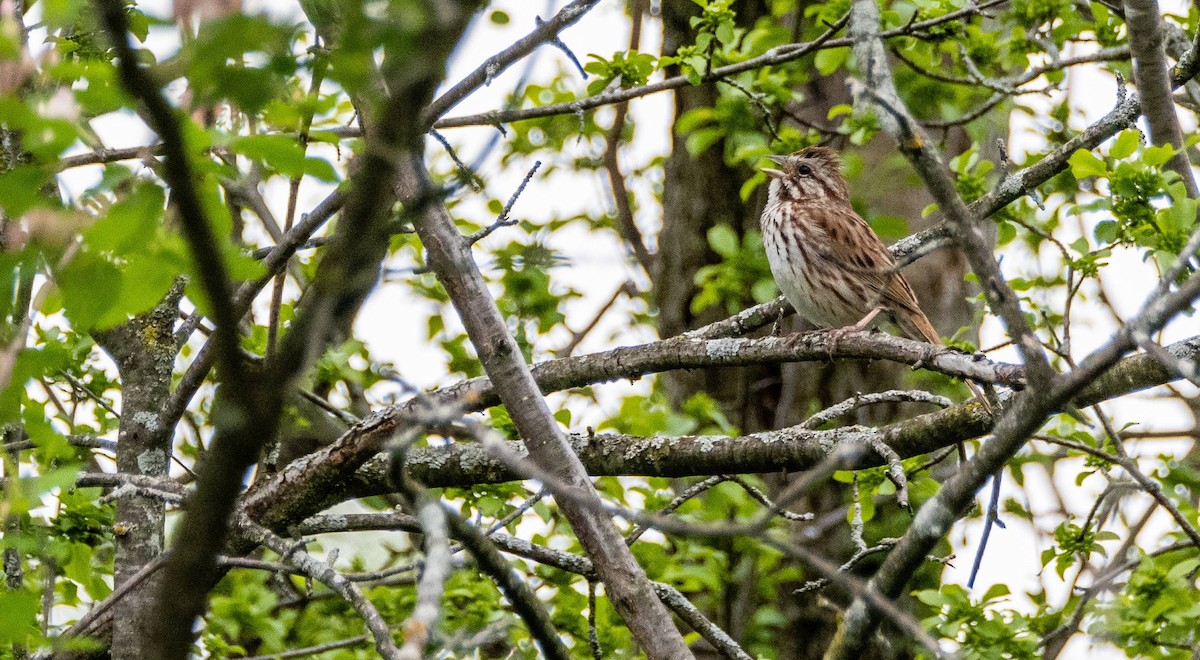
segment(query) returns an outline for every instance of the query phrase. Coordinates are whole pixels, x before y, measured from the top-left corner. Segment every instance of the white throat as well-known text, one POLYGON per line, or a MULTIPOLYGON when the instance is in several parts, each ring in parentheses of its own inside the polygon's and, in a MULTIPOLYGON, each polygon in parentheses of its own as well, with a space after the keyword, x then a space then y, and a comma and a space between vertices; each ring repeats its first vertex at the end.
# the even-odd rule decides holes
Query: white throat
POLYGON ((781 196, 783 185, 782 181, 775 177, 769 177, 768 194, 767 205, 775 205, 782 202, 781 196))

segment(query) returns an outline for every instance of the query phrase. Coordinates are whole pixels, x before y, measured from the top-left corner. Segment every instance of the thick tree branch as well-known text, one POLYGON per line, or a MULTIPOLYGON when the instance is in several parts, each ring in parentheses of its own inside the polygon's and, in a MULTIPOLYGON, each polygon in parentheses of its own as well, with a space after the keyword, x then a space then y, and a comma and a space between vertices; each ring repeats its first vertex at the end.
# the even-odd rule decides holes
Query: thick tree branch
POLYGON ((1141 101, 1141 110, 1147 121, 1151 140, 1156 145, 1170 144, 1176 151, 1166 166, 1180 175, 1190 198, 1198 197, 1197 187, 1184 146, 1182 133, 1172 96, 1172 86, 1166 59, 1162 18, 1157 0, 1124 0, 1125 16, 1134 68, 1134 79, 1141 101))
MULTIPOLYGON (((120 426, 115 450, 117 469, 125 475, 165 479, 168 473, 174 427, 161 423, 160 410, 169 390, 173 367, 180 347, 173 339, 173 327, 179 315, 179 305, 184 293, 184 280, 179 277, 162 301, 151 310, 109 330, 92 332, 93 339, 116 361, 122 381, 120 426)), ((116 522, 127 531, 114 536, 114 585, 123 585, 163 551, 166 512, 162 496, 125 485, 109 494, 117 500, 116 522)), ((132 593, 117 607, 113 635, 113 655, 116 659, 145 657, 148 621, 139 614, 150 606, 155 594, 152 585, 132 593)))
MULTIPOLYGON (((459 233, 444 206, 430 203, 414 220, 414 225, 429 255, 429 261, 456 308, 490 378, 497 386, 501 399, 529 447, 531 456, 542 468, 551 472, 579 497, 600 503, 583 467, 566 442, 499 311, 471 255, 469 242, 459 233)), ((621 614, 639 646, 652 658, 685 658, 692 657, 666 610, 654 596, 649 581, 624 544, 613 523, 594 508, 559 502, 580 542, 596 564, 596 568, 617 611, 621 614)), ((424 198, 432 188, 422 164, 414 158, 404 164, 399 185, 402 199, 413 200, 424 198)))
MULTIPOLYGON (((987 361, 948 349, 932 349, 929 345, 885 334, 850 333, 832 346, 826 333, 807 333, 783 337, 698 339, 689 334, 658 342, 556 360, 533 366, 532 375, 543 393, 680 368, 830 360, 839 358, 884 359, 914 365, 920 362, 928 368, 968 378, 1020 387, 1022 381, 1019 367, 987 361)), ((348 475, 377 453, 385 440, 409 419, 429 408, 452 407, 465 412, 481 410, 502 401, 489 379, 477 378, 418 397, 368 416, 333 444, 285 468, 276 478, 259 484, 247 495, 246 506, 253 518, 273 528, 316 512, 325 500, 328 488, 344 482, 348 475)), ((740 322, 718 321, 722 331, 734 331, 746 327, 740 322)), ((712 334, 702 328, 696 333, 712 334)))
MULTIPOLYGON (((570 441, 591 476, 653 476, 674 477, 783 471, 798 472, 809 470, 827 458, 832 448, 852 441, 871 448, 878 442, 905 458, 921 455, 987 434, 992 421, 976 402, 971 401, 946 409, 877 428, 857 426, 815 431, 799 426, 737 437, 721 436, 640 437, 611 434, 571 434, 570 441)), ((522 478, 475 443, 455 443, 450 445, 409 450, 406 466, 414 478, 432 487, 460 487, 522 478)), ((1126 358, 1082 390, 1074 400, 1078 406, 1087 406, 1172 381, 1176 377, 1151 355, 1141 354, 1126 358)), ((389 493, 385 457, 377 457, 362 467, 354 477, 328 493, 323 508, 347 499, 389 493)), ((1200 336, 1167 347, 1179 359, 1200 359, 1200 336)), ((857 459, 857 469, 887 465, 886 459, 872 448, 857 459)), ((525 450, 515 441, 511 449, 522 456, 525 450)))

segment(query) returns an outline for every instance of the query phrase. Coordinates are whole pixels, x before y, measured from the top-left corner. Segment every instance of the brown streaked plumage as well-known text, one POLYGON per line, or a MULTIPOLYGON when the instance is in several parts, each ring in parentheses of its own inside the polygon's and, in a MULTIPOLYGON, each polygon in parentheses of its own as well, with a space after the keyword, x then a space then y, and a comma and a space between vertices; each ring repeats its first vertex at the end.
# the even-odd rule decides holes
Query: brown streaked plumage
MULTIPOLYGON (((763 168, 770 178, 768 202, 761 219, 763 239, 772 273, 781 291, 800 315, 813 324, 840 332, 865 329, 882 316, 889 319, 909 338, 942 345, 942 339, 921 309, 909 282, 898 272, 895 260, 883 242, 850 205, 848 187, 837 152, 825 147, 810 147, 787 156, 772 156, 781 169, 763 168)), ((986 407, 987 401, 973 383, 967 383, 986 407)))

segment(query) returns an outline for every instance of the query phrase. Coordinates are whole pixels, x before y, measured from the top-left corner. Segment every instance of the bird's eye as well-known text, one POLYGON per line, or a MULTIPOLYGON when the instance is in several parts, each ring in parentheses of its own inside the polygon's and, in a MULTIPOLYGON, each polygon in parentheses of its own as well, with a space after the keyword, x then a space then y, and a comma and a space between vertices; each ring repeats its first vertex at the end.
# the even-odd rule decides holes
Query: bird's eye
POLYGON ((797 170, 799 174, 807 176, 812 174, 812 168, 807 165, 800 165, 797 170))

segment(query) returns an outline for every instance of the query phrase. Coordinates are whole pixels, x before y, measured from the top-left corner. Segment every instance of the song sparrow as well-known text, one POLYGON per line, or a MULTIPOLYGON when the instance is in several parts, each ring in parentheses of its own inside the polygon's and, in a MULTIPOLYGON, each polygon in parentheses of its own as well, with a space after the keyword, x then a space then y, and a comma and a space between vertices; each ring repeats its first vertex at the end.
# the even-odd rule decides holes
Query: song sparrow
MULTIPOLYGON (((774 279, 786 298, 803 318, 818 326, 831 329, 838 334, 865 329, 885 316, 908 337, 941 346, 942 339, 921 309, 910 285, 896 267, 896 262, 884 243, 851 207, 847 182, 841 171, 838 152, 826 147, 810 147, 787 156, 770 156, 782 169, 763 168, 769 179, 769 198, 761 219, 764 244, 774 279)), ((975 384, 966 383, 986 407, 988 402, 975 384)))

